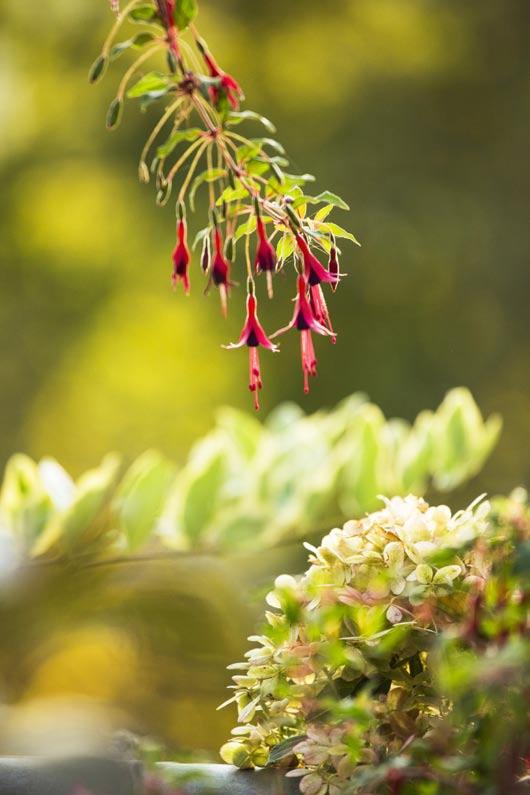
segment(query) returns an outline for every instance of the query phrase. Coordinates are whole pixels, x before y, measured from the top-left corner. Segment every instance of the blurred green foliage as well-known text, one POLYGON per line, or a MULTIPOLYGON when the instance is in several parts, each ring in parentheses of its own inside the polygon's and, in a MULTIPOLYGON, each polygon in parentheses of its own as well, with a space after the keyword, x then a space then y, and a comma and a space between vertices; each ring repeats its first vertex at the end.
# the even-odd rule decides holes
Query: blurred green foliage
POLYGON ((248 414, 224 408, 213 431, 195 445, 186 464, 178 472, 163 456, 150 450, 135 461, 120 480, 120 457, 109 454, 98 469, 87 472, 75 482, 56 461, 48 458, 36 463, 25 455, 15 455, 8 463, 0 494, 0 522, 31 557, 92 559, 111 554, 133 553, 157 541, 175 550, 232 553, 257 551, 312 535, 348 518, 361 516, 380 504, 380 495, 424 494, 431 483, 439 491, 452 490, 479 472, 499 436, 501 421, 495 414, 485 422, 470 393, 462 387, 451 391, 436 412, 423 411, 412 425, 402 420, 386 420, 380 409, 361 395, 352 395, 331 411, 307 416, 294 404, 279 406, 264 425, 248 414))
MULTIPOLYGON (((316 0, 272 1, 258 8, 239 0, 203 1, 200 26, 223 66, 240 78, 251 106, 273 117, 293 162, 315 172, 319 183, 343 195, 352 209, 350 222, 364 245, 342 259, 349 276, 342 284, 333 306, 339 339, 336 349, 319 343, 320 376, 304 405, 310 411, 361 388, 388 414, 412 418, 456 383, 468 384, 486 412, 499 411, 506 419, 500 452, 478 482, 477 490, 505 490, 528 477, 528 449, 519 443, 529 428, 529 347, 526 329, 528 272, 527 207, 528 52, 527 0, 491 0, 486 4, 441 0, 343 0, 331 9, 316 0)), ((5 460, 17 448, 37 457, 52 453, 77 475, 113 448, 133 457, 151 446, 180 461, 193 440, 208 430, 219 405, 247 406, 244 357, 222 351, 219 344, 235 338, 243 319, 234 312, 225 325, 214 302, 196 289, 188 302, 170 291, 170 252, 173 244, 172 211, 155 209, 150 190, 136 183, 135 163, 152 114, 126 113, 119 136, 105 132, 104 117, 118 76, 111 70, 97 92, 87 85, 87 68, 98 52, 111 16, 106 2, 50 0, 39 20, 39 37, 27 35, 35 23, 31 6, 4 0, 1 30, 0 255, 3 283, 0 299, 1 456, 5 460)), ((293 364, 295 340, 284 341, 285 355, 265 363, 266 412, 280 401, 300 399, 300 374, 293 364)), ((284 325, 293 285, 280 279, 278 308, 263 306, 263 320, 269 328, 284 325)))

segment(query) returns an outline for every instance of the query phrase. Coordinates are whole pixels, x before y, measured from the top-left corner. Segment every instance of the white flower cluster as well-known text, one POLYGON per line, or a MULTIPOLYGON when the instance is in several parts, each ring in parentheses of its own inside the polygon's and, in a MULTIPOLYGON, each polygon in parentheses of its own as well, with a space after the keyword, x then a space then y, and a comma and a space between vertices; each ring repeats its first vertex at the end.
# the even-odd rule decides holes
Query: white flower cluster
POLYGON ((361 519, 348 521, 343 528, 335 528, 323 538, 320 546, 305 545, 311 553, 310 560, 311 566, 301 581, 284 574, 275 580, 275 589, 267 597, 268 604, 277 608, 281 606, 281 595, 289 591, 294 598, 317 589, 322 592, 313 599, 315 606, 325 598, 325 587, 334 590, 341 602, 368 606, 390 601, 387 617, 392 624, 403 620, 400 609, 392 606, 392 597, 402 597, 415 604, 424 600, 429 593, 439 594, 450 588, 458 578, 476 578, 477 573, 469 561, 464 561, 456 552, 451 556, 451 550, 461 550, 466 544, 486 532, 490 504, 480 496, 466 509, 453 514, 447 505, 430 506, 421 498, 410 495, 406 497, 383 498, 384 508, 361 519), (446 552, 443 565, 437 565, 431 560, 442 551, 446 552))

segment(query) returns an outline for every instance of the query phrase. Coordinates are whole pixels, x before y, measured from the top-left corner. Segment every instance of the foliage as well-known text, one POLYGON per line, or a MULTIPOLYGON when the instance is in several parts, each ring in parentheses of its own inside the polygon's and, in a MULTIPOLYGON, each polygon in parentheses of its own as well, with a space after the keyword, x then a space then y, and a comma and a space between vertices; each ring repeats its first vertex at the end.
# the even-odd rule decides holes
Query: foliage
POLYGON ((234 695, 240 724, 220 751, 224 760, 242 767, 281 765, 289 776, 300 777, 300 791, 305 795, 330 795, 390 793, 426 795, 524 792, 529 782, 530 725, 528 713, 528 678, 530 674, 529 554, 530 550, 530 509, 526 493, 520 490, 491 506, 481 498, 454 515, 446 505, 431 507, 418 497, 386 499, 384 509, 331 531, 317 548, 310 545, 310 567, 302 577, 279 576, 267 601, 272 610, 266 613, 268 624, 263 635, 249 638, 254 644, 243 663, 235 664, 234 695))
POLYGON ((476 474, 493 448, 500 430, 499 417, 491 416, 485 423, 468 390, 453 389, 435 412, 422 412, 411 426, 403 420, 386 420, 380 410, 359 394, 348 398, 333 410, 308 416, 291 403, 278 408, 265 423, 231 409, 221 411, 216 428, 194 448, 186 465, 179 471, 160 454, 149 450, 122 475, 119 456, 107 455, 100 467, 74 481, 55 460, 47 458, 36 463, 25 455, 15 455, 8 463, 0 495, 0 522, 25 556, 56 558, 77 556, 81 560, 136 553, 157 541, 170 549, 232 552, 262 549, 322 531, 325 526, 346 516, 359 516, 375 507, 379 493, 425 493, 431 482, 437 490, 449 491, 476 474))
POLYGON ((255 274, 265 274, 269 299, 273 297, 272 278, 291 259, 298 274, 295 310, 292 321, 272 337, 292 328, 300 331, 305 392, 309 391, 309 376, 316 376, 316 361, 311 332, 336 339, 321 284, 328 284, 334 292, 341 277, 336 237, 359 245, 353 234, 328 218, 334 209, 350 210, 345 201, 329 190, 310 196, 304 186, 314 180, 313 174, 291 174, 283 146, 273 136, 276 128, 268 119, 251 110, 239 110, 244 96, 238 81, 221 69, 193 24, 198 10, 195 0, 131 0, 117 16, 100 54, 88 72, 92 84, 102 79, 109 65, 128 50, 141 52, 124 73, 107 113, 107 128, 114 129, 121 120, 125 98, 138 99, 143 110, 153 103, 164 102, 164 109, 143 147, 139 164, 139 180, 148 183, 154 174, 157 204, 163 206, 169 201, 177 175, 181 178, 176 200, 177 240, 173 255, 173 285, 181 282, 186 293, 190 290, 189 266, 191 257, 187 239, 186 203, 194 212, 196 193, 203 186, 208 188, 209 221, 197 235, 192 248, 201 247, 200 265, 207 277, 207 291, 211 285, 219 290, 223 314, 227 313, 227 300, 235 284, 231 272, 239 240, 244 249, 247 283, 247 317, 239 341, 227 348, 249 347, 250 366, 249 387, 257 410, 262 383, 258 347, 277 351, 258 320, 255 274), (142 26, 142 31, 116 44, 115 38, 127 21, 142 26), (247 137, 234 129, 247 122, 262 127, 267 135, 247 137), (140 68, 162 52, 166 57, 166 67, 142 73, 140 68), (190 27, 196 50, 181 35, 190 27), (316 258, 314 250, 326 258, 327 268, 316 258), (251 257, 251 236, 255 236, 255 250, 251 257))

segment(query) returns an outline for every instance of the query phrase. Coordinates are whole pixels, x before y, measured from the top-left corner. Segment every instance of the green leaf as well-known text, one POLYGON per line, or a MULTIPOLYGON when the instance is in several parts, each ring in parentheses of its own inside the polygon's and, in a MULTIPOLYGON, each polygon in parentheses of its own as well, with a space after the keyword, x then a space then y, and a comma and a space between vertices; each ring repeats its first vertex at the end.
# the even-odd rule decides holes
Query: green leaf
POLYGON ((178 29, 182 31, 182 30, 186 29, 196 16, 198 12, 198 5, 197 0, 177 0, 175 8, 175 23, 178 29))
POLYGON ((10 532, 22 540, 25 545, 29 545, 38 538, 53 508, 52 502, 43 485, 36 463, 30 458, 22 454, 18 454, 11 457, 7 464, 0 494, 0 513, 10 532))
POLYGON ((168 76, 160 72, 152 71, 142 76, 127 92, 127 97, 132 98, 140 97, 153 92, 164 92, 167 90, 170 80, 168 76))
POLYGON ((289 258, 292 254, 294 250, 295 246, 294 239, 292 235, 288 234, 284 234, 282 238, 279 241, 276 247, 276 252, 278 260, 283 262, 289 258))
POLYGON ((145 3, 139 6, 137 6, 129 12, 129 20, 142 23, 154 20, 157 16, 156 9, 150 4, 145 3))
POLYGON ((192 250, 195 250, 199 244, 203 242, 205 238, 210 232, 210 228, 211 227, 207 226, 197 232, 192 245, 192 250))
POLYGON ((170 135, 166 142, 157 148, 157 157, 161 158, 166 157, 173 151, 178 144, 184 141, 192 142, 198 139, 202 131, 198 128, 188 128, 181 130, 177 130, 170 135))
POLYGON ((251 215, 245 222, 238 227, 236 231, 234 236, 234 240, 237 241, 247 234, 251 234, 256 230, 257 223, 255 215, 251 215))
POLYGON ((270 751, 267 766, 273 766, 283 759, 292 755, 294 747, 306 739, 306 735, 297 735, 299 736, 292 737, 277 744, 270 751))
POLYGON ((228 203, 242 199, 248 195, 248 191, 243 186, 239 186, 235 188, 228 187, 224 190, 217 200, 216 203, 217 206, 221 206, 224 202, 228 203))
POLYGON ((70 551, 85 538, 90 538, 90 533, 95 534, 95 522, 99 514, 106 503, 116 482, 120 466, 120 457, 115 455, 107 455, 98 469, 91 470, 82 475, 76 485, 75 498, 65 510, 56 512, 50 519, 42 535, 37 539, 32 551, 32 555, 37 556, 46 552, 52 547, 58 543, 70 551))
POLYGON ((189 204, 193 212, 195 209, 194 200, 197 189, 204 183, 210 183, 214 182, 222 177, 226 176, 227 172, 226 169, 218 168, 214 168, 203 172, 196 177, 193 182, 189 194, 189 204))
POLYGON ((328 204, 316 212, 314 219, 316 221, 324 221, 333 209, 333 205, 328 204))
POLYGON ((345 210, 350 210, 349 206, 338 196, 328 191, 325 191, 315 197, 309 196, 301 196, 292 204, 295 208, 301 204, 306 203, 312 204, 325 203, 329 205, 335 206, 345 210))
POLYGON ((320 224, 320 229, 324 230, 331 233, 336 237, 346 239, 358 246, 361 246, 360 242, 356 239, 354 235, 341 227, 335 223, 329 222, 324 223, 326 224, 320 224))
POLYGON ((185 493, 182 508, 182 518, 186 536, 193 545, 199 543, 210 520, 214 514, 220 491, 224 483, 226 464, 224 450, 216 438, 204 440, 195 453, 187 472, 185 493))
POLYGON ((127 472, 114 501, 114 507, 117 512, 126 537, 129 549, 133 551, 142 546, 148 539, 152 532, 161 513, 175 474, 175 467, 171 464, 161 455, 154 451, 148 451, 135 461, 127 472))
POLYGON ((257 121, 263 125, 269 132, 274 133, 276 132, 276 128, 270 120, 263 116, 251 110, 247 110, 236 112, 233 111, 228 113, 225 124, 231 126, 237 125, 245 121, 250 120, 257 121))

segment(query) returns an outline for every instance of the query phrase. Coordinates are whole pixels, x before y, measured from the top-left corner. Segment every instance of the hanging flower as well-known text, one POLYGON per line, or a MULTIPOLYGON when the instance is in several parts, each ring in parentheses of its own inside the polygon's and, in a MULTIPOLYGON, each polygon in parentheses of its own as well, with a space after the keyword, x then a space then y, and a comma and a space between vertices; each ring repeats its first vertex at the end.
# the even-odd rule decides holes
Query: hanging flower
POLYGON ((305 240, 301 234, 296 234, 296 240, 297 244, 302 254, 304 265, 305 278, 310 286, 314 286, 323 282, 333 284, 338 283, 338 274, 334 274, 329 271, 322 265, 318 259, 310 250, 305 240))
POLYGON ((235 79, 229 74, 222 70, 206 47, 205 43, 199 39, 197 45, 205 61, 210 77, 218 79, 218 85, 213 85, 209 87, 209 94, 213 105, 217 106, 224 95, 228 102, 235 111, 239 108, 239 100, 243 98, 243 93, 241 88, 235 79))
POLYGON ((247 316, 238 342, 223 346, 229 349, 234 349, 242 347, 245 345, 249 348, 249 389, 254 395, 254 404, 257 411, 260 407, 259 400, 259 392, 262 388, 262 383, 258 350, 259 345, 274 352, 278 352, 278 347, 270 341, 259 321, 257 314, 257 302, 253 290, 252 284, 250 282, 247 300, 247 316))
POLYGON ((190 253, 188 248, 186 239, 187 235, 187 229, 185 217, 182 214, 177 223, 177 243, 172 255, 173 263, 172 283, 175 288, 178 281, 181 280, 186 294, 189 294, 190 288, 189 273, 190 253))
POLYGON ((219 290, 221 302, 222 312, 225 317, 227 316, 227 301, 229 290, 232 285, 229 277, 230 273, 230 264, 223 252, 223 243, 220 231, 216 228, 214 234, 214 246, 215 250, 211 268, 211 280, 219 290))
POLYGON ((316 318, 307 295, 307 284, 304 276, 299 276, 297 282, 297 295, 295 299, 295 307, 292 320, 287 326, 275 332, 271 337, 271 339, 291 329, 295 328, 301 332, 301 355, 304 380, 304 392, 309 393, 309 376, 316 376, 317 372, 316 368, 317 364, 311 333, 312 331, 325 336, 332 336, 332 332, 316 318))
POLYGON ((255 266, 257 273, 266 272, 267 288, 269 298, 273 298, 272 275, 276 268, 276 254, 274 248, 267 237, 263 222, 258 213, 257 218, 257 225, 258 243, 256 251, 255 266))

